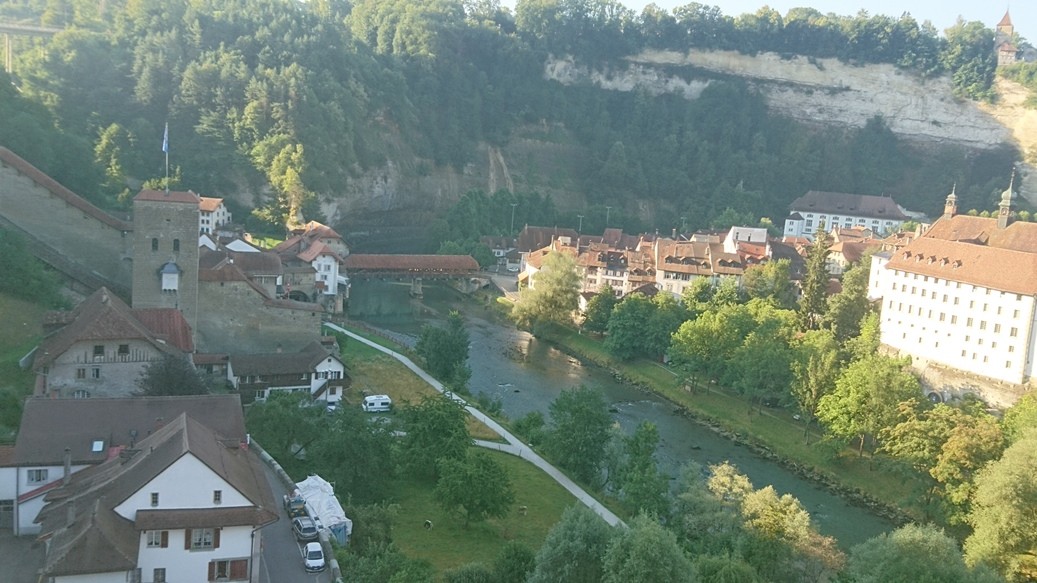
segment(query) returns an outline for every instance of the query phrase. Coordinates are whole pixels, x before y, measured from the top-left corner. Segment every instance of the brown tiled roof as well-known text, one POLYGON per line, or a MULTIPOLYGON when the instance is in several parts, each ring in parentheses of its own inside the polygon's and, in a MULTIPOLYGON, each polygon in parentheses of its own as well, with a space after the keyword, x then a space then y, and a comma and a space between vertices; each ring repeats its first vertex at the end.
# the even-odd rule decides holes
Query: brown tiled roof
POLYGON ((168 192, 146 189, 144 189, 134 197, 134 201, 176 202, 196 205, 200 205, 199 196, 191 191, 172 191, 168 192))
POLYGON ((138 510, 136 514, 135 526, 137 530, 159 530, 193 528, 207 528, 263 524, 269 521, 268 510, 255 507, 221 507, 219 508, 180 509, 154 510, 150 509, 138 510))
POLYGON ((810 191, 792 202, 789 208, 793 211, 843 215, 847 215, 903 221, 909 219, 899 208, 891 197, 816 191, 810 191))
POLYGON ((199 196, 199 206, 201 211, 206 212, 216 212, 224 200, 221 198, 199 196))
POLYGON ((63 461, 64 447, 70 447, 73 464, 101 463, 108 458, 108 449, 129 446, 135 440, 139 442, 161 426, 185 412, 207 425, 218 428, 224 436, 233 439, 243 439, 246 434, 241 404, 238 395, 205 395, 197 396, 67 399, 27 399, 24 404, 20 429, 16 440, 14 461, 15 465, 60 465, 63 461), (91 445, 94 440, 104 440, 102 452, 93 452, 91 445))
POLYGON ((347 271, 365 270, 374 271, 414 272, 444 272, 475 271, 479 269, 478 263, 469 255, 404 255, 350 254, 344 261, 347 271))
POLYGON ((539 227, 527 225, 518 236, 516 247, 520 252, 530 252, 548 246, 552 240, 560 236, 569 237, 574 240, 578 238, 579 234, 573 229, 553 227, 539 227))
POLYGON ((194 351, 192 334, 188 323, 181 312, 174 308, 151 308, 147 309, 133 309, 132 312, 136 318, 155 334, 155 337, 175 346, 185 353, 190 353, 194 351))
POLYGON ((1008 26, 1012 26, 1012 23, 1008 9, 1006 13, 998 23, 997 26, 999 27, 1008 26))
POLYGON ((954 241, 976 242, 991 247, 1014 250, 1029 253, 1037 253, 1037 223, 1013 221, 1004 229, 998 228, 996 218, 987 218, 964 215, 958 215, 948 218, 943 218, 934 223, 921 237, 926 238, 954 241))
POLYGON ((310 240, 314 240, 320 238, 324 238, 341 239, 341 236, 333 229, 317 221, 309 221, 308 223, 292 230, 292 234, 301 235, 310 240))
POLYGON ((321 255, 329 255, 335 258, 340 263, 342 263, 342 258, 323 242, 316 241, 311 244, 303 251, 298 254, 298 258, 303 261, 308 263, 311 262, 321 255))
POLYGON ((341 360, 318 341, 314 341, 298 352, 284 352, 261 354, 247 354, 231 355, 230 359, 234 374, 240 377, 255 375, 263 376, 268 375, 299 374, 311 373, 319 363, 329 356, 341 360))
POLYGON ((228 354, 218 353, 195 353, 192 358, 195 365, 216 364, 224 364, 228 362, 229 358, 228 354))
POLYGON ((117 514, 114 509, 185 455, 191 454, 251 502, 252 508, 243 511, 228 507, 211 509, 214 518, 223 517, 237 523, 245 516, 250 516, 258 527, 278 519, 276 505, 267 478, 256 455, 236 440, 226 441, 224 437, 186 414, 182 414, 140 442, 137 448, 98 466, 73 474, 70 483, 49 493, 46 498, 48 502, 35 520, 42 525, 41 534, 50 540, 46 571, 48 575, 108 572, 121 569, 124 554, 136 561, 139 533, 137 527, 117 514), (107 544, 116 549, 130 549, 132 540, 132 552, 90 554, 86 551, 107 544), (70 513, 75 517, 70 526, 67 519, 70 513), (101 529, 94 526, 105 522, 110 523, 101 529))
POLYGON ((0 146, 0 162, 8 165, 29 178, 38 185, 42 187, 71 206, 76 208, 85 214, 120 231, 132 231, 133 227, 131 223, 117 219, 108 214, 60 184, 52 178, 6 148, 0 146))
POLYGON ((278 254, 271 252, 234 252, 222 248, 215 251, 203 246, 200 250, 199 269, 214 269, 226 264, 231 263, 240 268, 243 273, 255 275, 279 275, 283 273, 281 258, 278 254))
MULTIPOLYGON (((33 365, 34 371, 47 366, 77 342, 84 341, 142 340, 148 342, 161 352, 173 354, 180 352, 175 345, 159 341, 154 331, 150 330, 124 302, 108 290, 102 287, 80 303, 72 312, 69 323, 45 338, 37 348, 33 365)), ((176 334, 191 334, 188 330, 176 334)))
POLYGON ((923 236, 901 249, 892 252, 887 268, 971 284, 997 290, 1028 295, 1037 294, 1037 250, 1028 252, 960 241, 944 240, 923 236))

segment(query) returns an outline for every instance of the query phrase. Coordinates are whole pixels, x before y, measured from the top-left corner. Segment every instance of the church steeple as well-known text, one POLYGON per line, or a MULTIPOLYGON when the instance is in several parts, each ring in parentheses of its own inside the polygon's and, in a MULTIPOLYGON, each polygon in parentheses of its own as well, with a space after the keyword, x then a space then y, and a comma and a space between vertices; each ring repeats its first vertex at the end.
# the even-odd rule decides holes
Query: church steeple
POLYGON ((958 210, 956 192, 956 182, 952 187, 952 191, 946 198, 945 206, 943 216, 945 218, 950 218, 956 215, 958 210))
POLYGON ((998 221, 998 228, 1003 229, 1009 225, 1011 218, 1011 209, 1013 194, 1015 170, 1014 167, 1008 188, 1002 194, 1002 198, 999 204, 998 221))

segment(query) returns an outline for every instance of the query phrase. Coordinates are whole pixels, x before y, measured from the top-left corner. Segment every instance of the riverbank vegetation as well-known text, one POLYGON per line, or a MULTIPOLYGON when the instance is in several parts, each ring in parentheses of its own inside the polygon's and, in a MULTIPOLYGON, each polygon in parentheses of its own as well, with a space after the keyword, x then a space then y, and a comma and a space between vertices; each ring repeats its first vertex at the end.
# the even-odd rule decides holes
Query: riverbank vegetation
MULTIPOLYGON (((554 341, 567 350, 611 368, 617 375, 670 398, 682 410, 852 499, 867 503, 896 520, 935 521, 949 528, 963 540, 974 541, 980 533, 970 533, 969 525, 984 522, 982 509, 973 506, 981 474, 998 471, 1008 428, 974 400, 935 404, 923 398, 920 384, 905 361, 879 351, 878 317, 866 298, 868 261, 844 273, 841 291, 827 298, 819 282, 827 282, 824 246, 815 245, 808 257, 803 296, 796 310, 789 309, 774 285, 739 286, 732 277, 713 283, 704 278, 685 288, 681 301, 644 297, 635 292, 614 305, 610 315, 595 314, 595 328, 606 319, 604 339, 569 324, 577 303, 555 308, 549 326, 532 326, 535 335, 554 341)), ((1007 567, 1010 560, 974 553, 968 557, 975 564, 984 562, 1011 579, 1025 567, 1007 567)), ((1028 416, 1029 398, 1008 412, 1009 420, 1028 416)), ((1030 480, 1006 471, 1006 480, 1030 480)), ((749 281, 772 279, 755 274, 749 281)), ((555 273, 550 281, 563 281, 555 273)))

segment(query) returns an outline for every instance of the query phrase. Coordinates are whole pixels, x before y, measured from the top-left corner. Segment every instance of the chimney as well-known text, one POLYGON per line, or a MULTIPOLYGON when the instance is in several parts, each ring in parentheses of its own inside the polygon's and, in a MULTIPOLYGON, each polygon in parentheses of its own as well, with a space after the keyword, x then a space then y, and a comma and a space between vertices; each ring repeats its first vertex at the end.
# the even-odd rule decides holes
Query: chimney
POLYGON ((68 446, 64 450, 63 463, 64 461, 63 481, 63 485, 68 485, 70 481, 71 477, 71 450, 68 446))
POLYGON ((675 241, 677 237, 677 230, 675 227, 672 229, 671 238, 673 238, 675 241))

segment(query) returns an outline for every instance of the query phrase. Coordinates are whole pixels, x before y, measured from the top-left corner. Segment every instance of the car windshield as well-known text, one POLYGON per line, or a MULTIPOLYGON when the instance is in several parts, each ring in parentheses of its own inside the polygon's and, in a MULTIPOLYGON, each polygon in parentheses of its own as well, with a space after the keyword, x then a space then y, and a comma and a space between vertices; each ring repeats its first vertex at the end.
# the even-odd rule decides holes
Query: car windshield
POLYGON ((308 551, 307 558, 311 560, 318 560, 323 558, 323 552, 319 549, 315 549, 317 550, 312 550, 308 551))

